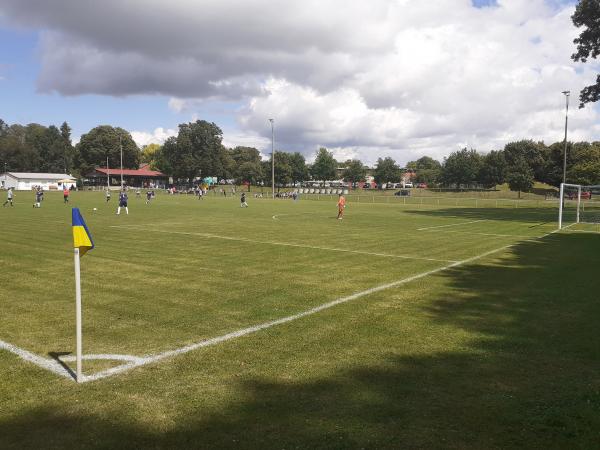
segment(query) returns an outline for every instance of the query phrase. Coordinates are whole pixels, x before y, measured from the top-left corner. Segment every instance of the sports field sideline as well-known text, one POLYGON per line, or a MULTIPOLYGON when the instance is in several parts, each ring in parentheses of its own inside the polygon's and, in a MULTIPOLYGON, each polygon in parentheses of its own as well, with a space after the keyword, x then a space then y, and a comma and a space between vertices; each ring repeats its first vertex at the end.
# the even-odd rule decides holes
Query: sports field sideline
POLYGON ((15 445, 60 437, 50 426, 57 414, 67 421, 89 423, 89 431, 81 435, 65 431, 72 443, 94 444, 94 436, 114 427, 129 436, 123 445, 138 445, 157 428, 166 432, 164 444, 182 445, 201 434, 212 447, 227 446, 227 429, 249 446, 286 447, 322 447, 410 445, 429 432, 433 446, 451 440, 453 446, 516 446, 523 438, 532 444, 589 443, 598 438, 599 372, 597 265, 600 261, 600 236, 556 231, 556 208, 472 208, 447 206, 349 203, 344 220, 337 221, 335 202, 249 199, 250 208, 240 208, 238 198, 159 195, 150 205, 130 194, 130 215, 115 216, 116 203, 105 203, 101 193, 74 193, 69 206, 58 195, 48 194, 41 209, 32 209, 26 193, 17 196, 15 207, 2 209, 0 328, 0 375, 3 379, 0 430, 15 445), (69 207, 80 206, 97 246, 82 259, 85 373, 90 383, 73 384, 69 368, 74 347, 74 288, 69 207), (39 415, 40 433, 16 439, 31 411, 39 415), (486 443, 473 431, 486 426, 486 443), (283 403, 297 403, 284 415, 283 403), (22 360, 34 354, 33 363, 22 360))

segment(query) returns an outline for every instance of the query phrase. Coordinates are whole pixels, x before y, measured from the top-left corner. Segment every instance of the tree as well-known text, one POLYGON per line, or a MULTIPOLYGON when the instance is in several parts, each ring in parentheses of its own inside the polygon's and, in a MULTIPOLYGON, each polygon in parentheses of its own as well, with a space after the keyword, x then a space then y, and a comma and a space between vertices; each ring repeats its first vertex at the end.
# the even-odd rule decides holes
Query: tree
POLYGON ((55 173, 66 172, 67 170, 66 163, 67 165, 66 157, 67 147, 64 139, 59 130, 56 126, 52 125, 47 128, 43 127, 39 128, 41 134, 38 138, 38 152, 40 156, 40 161, 39 170, 43 172, 55 173))
POLYGON ((175 179, 182 180, 187 183, 192 183, 195 178, 209 176, 230 177, 228 162, 222 143, 222 131, 216 124, 199 120, 192 123, 180 124, 177 138, 167 140, 163 146, 161 159, 165 160, 161 164, 169 169, 175 179))
POLYGON ((379 158, 376 165, 374 173, 374 178, 376 183, 381 187, 382 184, 392 182, 392 183, 399 182, 401 178, 402 174, 401 170, 394 160, 390 157, 386 157, 385 159, 379 158))
POLYGON ((415 170, 415 182, 421 183, 434 184, 438 182, 441 174, 442 164, 438 161, 428 156, 424 156, 415 161, 408 162, 405 168, 415 170))
POLYGON ((237 176, 238 181, 245 182, 249 182, 248 191, 250 191, 250 185, 255 184, 259 181, 264 178, 263 167, 261 163, 248 162, 244 162, 237 168, 238 178, 237 176))
POLYGON ((110 167, 120 167, 120 154, 122 145, 123 157, 123 168, 134 169, 139 168, 140 154, 139 150, 128 131, 118 127, 114 127, 107 125, 102 125, 94 128, 87 133, 81 136, 80 142, 76 146, 78 154, 78 164, 81 174, 84 175, 92 170, 96 167, 105 167, 108 158, 110 167))
POLYGON ((570 182, 579 184, 590 185, 600 184, 600 143, 596 142, 592 143, 580 142, 572 145, 570 160, 571 163, 568 169, 567 177, 570 182))
POLYGON ((173 168, 171 165, 169 160, 166 155, 177 145, 177 137, 169 137, 165 142, 156 152, 154 156, 153 164, 151 164, 151 168, 157 170, 170 177, 173 176, 173 168))
MULTIPOLYGON (((275 151, 275 184, 279 187, 284 186, 292 182, 292 168, 290 164, 290 154, 285 152, 275 151)), ((263 171, 265 179, 265 183, 269 185, 271 184, 272 164, 272 159, 263 162, 263 171)))
POLYGON ((492 188, 497 185, 505 183, 508 166, 503 151, 492 151, 483 157, 478 179, 483 186, 487 188, 492 188))
POLYGON ((441 178, 444 184, 449 185, 455 185, 459 187, 462 185, 469 186, 477 183, 481 164, 481 156, 473 149, 469 150, 465 149, 451 153, 444 161, 441 178))
POLYGON ((319 180, 324 182, 328 180, 332 180, 336 178, 336 171, 337 163, 333 157, 333 153, 328 151, 326 148, 321 147, 318 151, 315 161, 311 168, 311 175, 315 180, 319 180))
POLYGON ((70 173, 74 167, 74 162, 76 158, 76 153, 75 149, 72 144, 71 137, 71 128, 65 120, 60 127, 60 133, 63 140, 64 152, 64 165, 66 173, 70 173))
MULTIPOLYGON (((577 51, 571 56, 572 60, 579 62, 586 63, 590 57, 596 59, 600 53, 600 2, 597 0, 580 0, 572 17, 573 24, 578 28, 584 27, 579 36, 574 41, 577 47, 577 51)), ((600 75, 598 75, 595 84, 585 87, 580 93, 580 108, 584 108, 585 104, 595 102, 600 99, 600 75)))
POLYGON ((263 179, 263 168, 260 153, 256 148, 239 146, 229 150, 229 152, 234 162, 234 169, 233 167, 234 177, 238 183, 247 182, 253 184, 263 179))
POLYGON ((531 140, 520 140, 522 141, 511 142, 505 145, 504 150, 504 156, 508 165, 511 166, 523 160, 528 164, 533 171, 535 178, 539 180, 543 178, 545 167, 545 158, 547 155, 547 147, 541 142, 537 143, 531 140))
POLYGON ((148 164, 152 167, 154 163, 155 159, 157 155, 160 151, 161 147, 158 143, 152 143, 142 147, 141 152, 141 162, 148 164))
POLYGON ((307 180, 309 177, 308 172, 308 168, 306 164, 306 160, 302 154, 298 152, 294 152, 289 154, 288 162, 290 166, 291 170, 291 174, 292 182, 301 182, 307 180))
POLYGON ((520 199, 521 195, 521 192, 528 192, 534 186, 534 180, 533 171, 525 159, 520 159, 514 162, 514 164, 510 166, 509 172, 507 179, 509 186, 512 191, 518 191, 520 199))
POLYGON ((360 160, 355 159, 347 162, 346 167, 343 173, 343 177, 344 181, 354 184, 365 180, 366 176, 366 168, 360 160))
MULTIPOLYGON (((26 142, 26 128, 21 125, 14 124, 9 126, 7 125, 3 126, 2 137, 0 140, 0 158, 6 165, 7 170, 14 171, 34 172, 39 170, 39 155, 36 149, 26 142)), ((4 170, 4 165, 1 169, 4 170)))

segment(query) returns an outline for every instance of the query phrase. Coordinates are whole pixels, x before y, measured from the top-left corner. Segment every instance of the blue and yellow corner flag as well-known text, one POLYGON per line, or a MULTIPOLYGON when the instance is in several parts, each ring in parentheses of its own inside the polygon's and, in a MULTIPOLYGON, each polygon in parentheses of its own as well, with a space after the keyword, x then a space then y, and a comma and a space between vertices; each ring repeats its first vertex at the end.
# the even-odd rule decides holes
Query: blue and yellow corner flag
POLYGON ((74 248, 79 248, 80 252, 80 256, 82 256, 89 250, 94 248, 94 244, 91 235, 79 210, 79 208, 72 208, 72 228, 73 232, 74 248))

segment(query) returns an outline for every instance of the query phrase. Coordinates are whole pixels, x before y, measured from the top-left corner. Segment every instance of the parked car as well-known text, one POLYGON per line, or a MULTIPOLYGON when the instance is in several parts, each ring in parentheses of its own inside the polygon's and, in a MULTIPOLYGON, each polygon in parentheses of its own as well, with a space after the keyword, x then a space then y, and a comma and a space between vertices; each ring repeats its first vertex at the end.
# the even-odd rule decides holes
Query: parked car
POLYGON ((414 187, 412 182, 406 182, 408 183, 404 183, 404 188, 412 188, 414 187))
POLYGON ((426 183, 417 183, 416 186, 416 188, 421 188, 426 189, 428 187, 426 183))
MULTIPOLYGON (((591 199, 592 195, 590 191, 582 191, 581 194, 581 199, 583 200, 587 200, 591 199)), ((571 192, 567 193, 567 195, 570 200, 575 200, 578 198, 578 194, 575 192, 571 192)))
POLYGON ((410 196, 410 190, 404 189, 402 189, 394 193, 395 196, 410 196))

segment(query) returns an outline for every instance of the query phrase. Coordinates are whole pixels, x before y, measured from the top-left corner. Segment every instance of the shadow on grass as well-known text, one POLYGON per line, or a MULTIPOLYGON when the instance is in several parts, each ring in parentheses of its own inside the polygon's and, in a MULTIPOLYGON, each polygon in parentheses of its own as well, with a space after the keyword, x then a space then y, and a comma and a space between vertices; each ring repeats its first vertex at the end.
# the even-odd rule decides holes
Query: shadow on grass
MULTIPOLYGON (((171 425, 162 431, 136 421, 135 411, 74 412, 66 405, 58 410, 41 405, 10 419, 0 419, 0 447, 11 448, 453 448, 551 448, 588 449, 600 447, 600 280, 597 269, 600 265, 600 240, 597 236, 551 235, 540 241, 518 244, 504 257, 491 263, 466 265, 435 275, 441 287, 419 302, 418 309, 433 325, 419 336, 408 336, 414 340, 445 339, 444 331, 468 334, 470 338, 461 346, 448 344, 452 350, 421 353, 394 334, 394 327, 378 331, 389 334, 387 356, 375 365, 364 365, 351 360, 333 376, 308 382, 274 380, 246 377, 230 386, 238 398, 217 413, 208 413, 197 403, 182 402, 171 425)), ((191 386, 189 395, 200 395, 191 386)), ((402 319, 395 326, 402 330, 402 319)))

